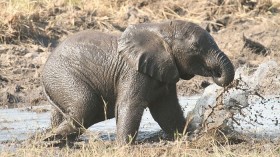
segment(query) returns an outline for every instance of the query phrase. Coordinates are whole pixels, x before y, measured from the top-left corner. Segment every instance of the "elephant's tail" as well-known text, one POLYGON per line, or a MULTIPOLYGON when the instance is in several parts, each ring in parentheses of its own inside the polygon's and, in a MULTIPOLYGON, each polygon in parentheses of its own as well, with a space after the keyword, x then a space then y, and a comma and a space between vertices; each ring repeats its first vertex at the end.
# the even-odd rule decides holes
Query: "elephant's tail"
POLYGON ((60 106, 56 104, 51 98, 45 88, 43 84, 42 86, 43 90, 43 93, 46 97, 49 103, 59 111, 63 116, 63 117, 67 119, 69 116, 68 117, 66 113, 65 115, 65 112, 59 107, 60 106))
POLYGON ((72 122, 72 121, 76 122, 76 124, 83 128, 85 127, 79 122, 73 118, 69 115, 68 115, 63 111, 64 110, 60 108, 59 105, 52 100, 47 91, 46 91, 44 86, 42 86, 43 88, 43 92, 47 99, 50 103, 52 106, 53 106, 61 113, 65 120, 69 122, 69 124, 71 124, 74 129, 75 127, 72 122))

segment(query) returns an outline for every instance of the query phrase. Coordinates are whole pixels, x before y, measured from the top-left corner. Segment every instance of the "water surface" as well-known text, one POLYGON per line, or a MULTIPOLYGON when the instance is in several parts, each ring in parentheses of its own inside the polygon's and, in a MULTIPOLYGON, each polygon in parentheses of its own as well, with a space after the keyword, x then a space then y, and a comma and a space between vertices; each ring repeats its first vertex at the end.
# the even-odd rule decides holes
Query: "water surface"
MULTIPOLYGON (((0 110, 0 142, 7 141, 23 140, 26 139, 37 131, 42 131, 50 127, 50 111, 38 113, 29 111, 29 109, 25 108, 15 108, 13 109, 4 109, 0 110)), ((144 138, 149 135, 149 131, 152 134, 156 132, 160 131, 160 127, 153 119, 148 109, 145 109, 141 122, 139 132, 139 137, 144 138)), ((114 118, 96 124, 90 127, 88 130, 106 135, 111 134, 115 132, 116 128, 115 118, 114 118)), ((184 97, 180 98, 179 102, 184 110, 185 115, 189 111, 194 107, 198 96, 188 97, 190 98, 184 97)), ((36 108, 42 108, 51 109, 51 106, 40 106, 36 108)), ((107 137, 102 136, 105 138, 107 137)))

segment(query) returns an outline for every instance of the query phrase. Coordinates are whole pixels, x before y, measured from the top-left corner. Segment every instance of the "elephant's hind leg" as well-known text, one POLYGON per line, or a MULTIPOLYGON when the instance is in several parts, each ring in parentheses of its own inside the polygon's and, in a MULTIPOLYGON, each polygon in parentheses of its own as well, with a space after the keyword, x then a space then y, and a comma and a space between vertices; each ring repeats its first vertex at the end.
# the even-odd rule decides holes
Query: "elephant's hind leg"
MULTIPOLYGON (((57 85, 53 84, 52 88, 48 88, 49 91, 47 93, 60 93, 58 94, 49 95, 50 99, 55 102, 56 106, 58 107, 60 111, 55 111, 52 117, 52 123, 54 127, 52 131, 50 136, 46 138, 46 140, 63 139, 74 139, 85 131, 89 127, 95 123, 105 119, 105 115, 102 120, 100 113, 103 112, 103 103, 101 97, 98 95, 96 93, 91 86, 80 80, 75 80, 75 84, 71 81, 64 82, 57 85)), ((59 81, 55 82, 59 84, 59 81)))
POLYGON ((53 108, 53 109, 51 113, 51 128, 55 128, 57 127, 63 122, 64 118, 62 114, 59 110, 54 107, 53 108))

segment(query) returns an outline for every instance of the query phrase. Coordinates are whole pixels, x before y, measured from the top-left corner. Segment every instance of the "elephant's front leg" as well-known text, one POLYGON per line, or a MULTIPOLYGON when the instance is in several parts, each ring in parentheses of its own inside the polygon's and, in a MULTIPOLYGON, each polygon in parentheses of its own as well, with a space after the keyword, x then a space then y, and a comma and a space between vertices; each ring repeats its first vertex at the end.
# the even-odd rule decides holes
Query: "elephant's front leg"
POLYGON ((144 104, 136 98, 129 97, 129 95, 126 95, 118 101, 116 108, 117 131, 117 137, 116 139, 118 144, 122 145, 134 142, 135 139, 137 135, 141 119, 145 108, 145 104, 144 104))
POLYGON ((176 87, 175 83, 174 85, 172 84, 173 85, 169 85, 167 91, 154 102, 151 104, 149 106, 150 111, 154 119, 160 126, 163 130, 166 133, 171 136, 174 136, 174 133, 178 132, 179 133, 184 133, 185 129, 186 121, 184 117, 183 112, 177 98, 176 87))
POLYGON ((117 135, 116 140, 118 144, 125 144, 130 143, 134 141, 137 135, 141 119, 145 108, 148 107, 148 103, 153 101, 155 96, 151 93, 155 93, 154 91, 159 85, 158 81, 156 81, 149 77, 145 75, 131 71, 127 78, 123 79, 121 83, 118 87, 118 94, 116 102, 115 115, 117 123, 117 135))

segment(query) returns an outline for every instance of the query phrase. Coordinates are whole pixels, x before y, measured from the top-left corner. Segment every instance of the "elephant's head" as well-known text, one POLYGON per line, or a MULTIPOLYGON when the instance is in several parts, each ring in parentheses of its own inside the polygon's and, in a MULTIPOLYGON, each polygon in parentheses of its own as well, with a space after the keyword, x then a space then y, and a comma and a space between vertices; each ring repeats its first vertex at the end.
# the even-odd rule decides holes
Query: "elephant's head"
POLYGON ((211 76, 216 84, 220 86, 226 86, 231 83, 234 77, 234 68, 231 62, 228 58, 219 48, 209 33, 197 25, 189 22, 176 20, 157 24, 141 24, 128 27, 119 39, 118 46, 118 52, 125 58, 129 65, 130 65, 137 70, 163 82, 171 83, 179 81, 179 78, 190 80, 195 75, 207 76, 205 77, 211 76))

